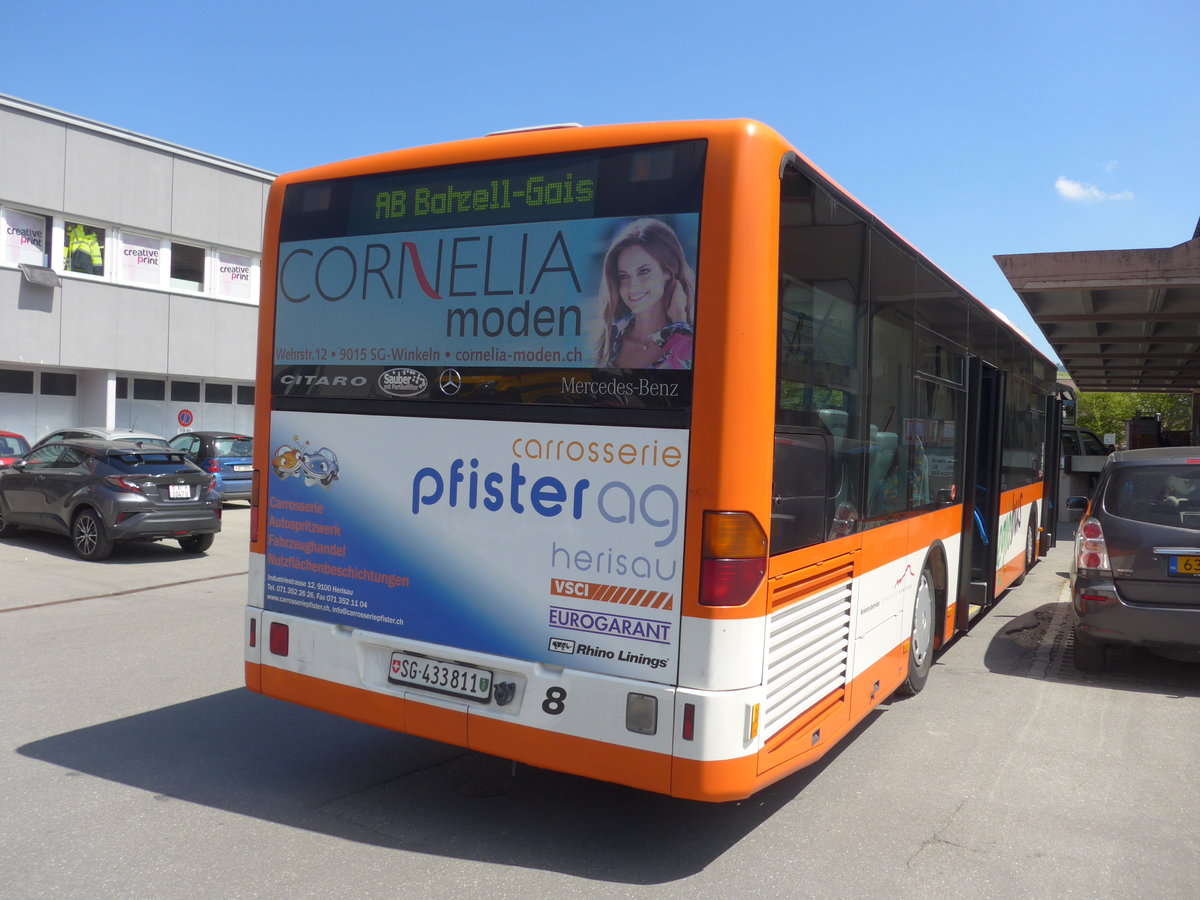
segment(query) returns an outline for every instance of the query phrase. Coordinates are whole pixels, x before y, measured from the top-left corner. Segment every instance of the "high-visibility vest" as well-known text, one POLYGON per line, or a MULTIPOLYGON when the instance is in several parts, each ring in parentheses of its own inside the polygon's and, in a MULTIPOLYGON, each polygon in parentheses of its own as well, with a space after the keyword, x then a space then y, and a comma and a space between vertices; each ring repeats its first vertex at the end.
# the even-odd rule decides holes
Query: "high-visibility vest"
POLYGON ((70 269, 73 255, 77 250, 88 254, 94 267, 98 268, 102 267, 103 261, 102 250, 96 234, 92 232, 85 233, 83 224, 77 224, 66 232, 64 251, 64 260, 66 267, 70 269))

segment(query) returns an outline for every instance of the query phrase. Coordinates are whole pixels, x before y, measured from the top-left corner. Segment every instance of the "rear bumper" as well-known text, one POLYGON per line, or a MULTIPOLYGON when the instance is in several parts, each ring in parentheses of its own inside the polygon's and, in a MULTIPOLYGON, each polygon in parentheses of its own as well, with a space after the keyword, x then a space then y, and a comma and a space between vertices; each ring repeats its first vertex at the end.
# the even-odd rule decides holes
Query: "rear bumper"
POLYGON ((1076 575, 1072 577, 1072 603, 1075 625, 1099 641, 1107 643, 1148 646, 1200 648, 1200 607, 1186 607, 1143 604, 1132 605, 1124 600, 1111 577, 1076 575))
POLYGON ((221 529, 221 520, 216 508, 195 510, 137 512, 110 526, 111 536, 116 540, 145 540, 170 539, 208 533, 218 533, 221 529))

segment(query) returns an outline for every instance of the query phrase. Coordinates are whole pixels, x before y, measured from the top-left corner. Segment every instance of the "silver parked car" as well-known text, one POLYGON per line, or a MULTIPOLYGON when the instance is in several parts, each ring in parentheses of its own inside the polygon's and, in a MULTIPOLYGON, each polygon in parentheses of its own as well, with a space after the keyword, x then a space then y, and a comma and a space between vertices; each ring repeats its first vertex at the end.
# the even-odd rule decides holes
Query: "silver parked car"
POLYGON ((167 439, 154 433, 135 429, 112 429, 90 426, 74 426, 66 428, 58 429, 35 441, 34 448, 56 441, 80 439, 115 440, 131 441, 151 446, 165 447, 169 446, 167 439))
POLYGON ((149 447, 129 442, 81 440, 46 443, 0 471, 0 538, 23 527, 70 536, 75 551, 82 559, 99 560, 108 556, 117 542, 176 540, 185 553, 201 553, 209 549, 221 527, 221 497, 214 489, 214 478, 170 447, 149 447))
POLYGON ((1200 447, 1142 449, 1112 453, 1101 472, 1093 498, 1069 497, 1067 508, 1085 512, 1077 531, 1071 583, 1074 618, 1074 655, 1076 667, 1084 671, 1100 671, 1107 666, 1107 648, 1111 645, 1140 645, 1169 656, 1200 657, 1200 447))

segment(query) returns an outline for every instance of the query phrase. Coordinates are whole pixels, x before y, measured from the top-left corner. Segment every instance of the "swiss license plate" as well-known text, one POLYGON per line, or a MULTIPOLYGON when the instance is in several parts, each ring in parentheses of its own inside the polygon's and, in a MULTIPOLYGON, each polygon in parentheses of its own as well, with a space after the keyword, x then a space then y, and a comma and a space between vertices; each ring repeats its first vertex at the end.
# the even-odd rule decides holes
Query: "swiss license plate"
POLYGON ((1171 556, 1168 561, 1168 570, 1170 574, 1177 575, 1200 575, 1200 556, 1171 556))
POLYGON ((172 484, 168 486, 168 497, 171 499, 190 499, 191 495, 191 490, 189 485, 172 484))
POLYGON ((449 695, 484 701, 490 700, 493 675, 491 671, 475 667, 402 652, 393 652, 388 677, 389 683, 410 685, 449 695))
POLYGON ((232 470, 236 472, 247 472, 252 471, 252 465, 233 465, 232 470))

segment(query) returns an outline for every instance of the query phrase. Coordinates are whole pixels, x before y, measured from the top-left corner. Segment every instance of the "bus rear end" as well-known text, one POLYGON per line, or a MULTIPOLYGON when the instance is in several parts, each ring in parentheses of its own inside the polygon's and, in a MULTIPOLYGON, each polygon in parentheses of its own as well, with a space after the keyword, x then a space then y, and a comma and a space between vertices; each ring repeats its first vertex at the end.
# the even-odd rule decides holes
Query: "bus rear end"
MULTIPOLYGON (((745 212, 738 176, 746 153, 762 155, 764 209, 777 196, 779 146, 759 150, 751 123, 683 124, 506 135, 390 154, 284 176, 272 190, 265 247, 256 422, 256 481, 245 655, 247 684, 254 691, 369 723, 540 766, 666 793, 714 800, 750 794, 755 784, 753 703, 763 680, 762 582, 766 572, 771 403, 756 372, 729 369, 718 332, 731 328, 729 247, 742 219, 755 279, 741 290, 774 293, 771 222, 745 212), (745 441, 756 428, 755 451, 723 455, 722 443, 745 441), (714 338, 696 342, 697 309, 714 338)), ((738 324, 747 339, 773 340, 774 310, 769 302, 738 324)))

